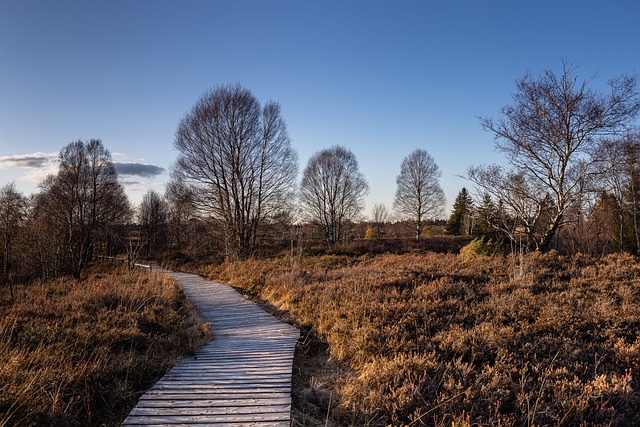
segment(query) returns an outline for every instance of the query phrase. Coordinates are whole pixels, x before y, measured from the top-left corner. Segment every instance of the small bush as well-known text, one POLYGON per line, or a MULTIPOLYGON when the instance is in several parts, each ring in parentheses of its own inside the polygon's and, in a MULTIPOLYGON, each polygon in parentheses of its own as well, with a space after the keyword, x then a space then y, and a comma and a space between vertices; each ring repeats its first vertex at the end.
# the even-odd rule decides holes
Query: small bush
POLYGON ((378 233, 375 227, 368 227, 365 233, 365 235, 364 239, 367 240, 371 240, 378 239, 378 233))
POLYGON ((479 237, 474 239, 460 250, 459 256, 463 261, 468 262, 474 259, 481 257, 490 256, 496 253, 496 249, 495 246, 490 239, 486 241, 482 238, 479 237))

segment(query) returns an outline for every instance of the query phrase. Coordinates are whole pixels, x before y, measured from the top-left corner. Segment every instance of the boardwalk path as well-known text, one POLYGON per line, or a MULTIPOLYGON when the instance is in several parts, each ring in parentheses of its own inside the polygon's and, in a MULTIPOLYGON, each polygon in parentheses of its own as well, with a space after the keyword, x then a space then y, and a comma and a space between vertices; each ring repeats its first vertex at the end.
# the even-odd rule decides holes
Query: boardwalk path
POLYGON ((291 383, 293 356, 299 333, 297 329, 276 319, 229 287, 207 280, 192 274, 165 272, 179 283, 190 300, 199 307, 200 312, 213 326, 213 339, 197 351, 195 356, 184 360, 170 371, 143 396, 124 422, 124 426, 145 425, 160 425, 279 426, 288 427, 290 423, 291 401, 291 383))

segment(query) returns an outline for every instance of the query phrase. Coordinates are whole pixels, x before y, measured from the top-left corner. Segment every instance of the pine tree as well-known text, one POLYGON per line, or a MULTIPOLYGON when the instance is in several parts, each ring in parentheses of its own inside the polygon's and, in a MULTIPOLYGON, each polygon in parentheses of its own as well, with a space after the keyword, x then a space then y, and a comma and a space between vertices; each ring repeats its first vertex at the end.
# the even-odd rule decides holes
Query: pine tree
POLYGON ((445 233, 451 235, 469 235, 471 231, 471 214, 473 210, 473 200, 464 186, 460 191, 454 203, 453 211, 445 227, 445 233))
POLYGON ((495 231, 495 225, 497 213, 497 209, 491 197, 488 193, 484 193, 479 206, 475 210, 475 220, 474 235, 482 237, 490 237, 495 231))

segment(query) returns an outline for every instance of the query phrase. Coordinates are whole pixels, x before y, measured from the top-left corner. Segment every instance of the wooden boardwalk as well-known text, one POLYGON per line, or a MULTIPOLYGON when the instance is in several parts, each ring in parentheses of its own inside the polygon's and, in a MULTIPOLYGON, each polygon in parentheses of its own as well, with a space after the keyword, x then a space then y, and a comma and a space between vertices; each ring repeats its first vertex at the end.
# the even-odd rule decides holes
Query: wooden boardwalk
POLYGON ((176 425, 180 426, 203 425, 226 426, 289 426, 291 415, 291 381, 294 350, 299 337, 299 330, 275 318, 228 286, 203 279, 198 275, 162 271, 172 277, 180 284, 190 301, 197 305, 201 313, 213 326, 212 340, 197 351, 194 356, 186 359, 174 367, 143 396, 124 422, 124 426, 176 425))

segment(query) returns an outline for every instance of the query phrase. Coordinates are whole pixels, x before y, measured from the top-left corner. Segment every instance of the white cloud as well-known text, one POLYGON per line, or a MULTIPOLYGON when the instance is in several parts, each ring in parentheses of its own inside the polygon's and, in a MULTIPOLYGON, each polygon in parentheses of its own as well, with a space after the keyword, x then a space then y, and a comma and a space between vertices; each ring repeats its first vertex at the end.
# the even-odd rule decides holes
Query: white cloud
POLYGON ((58 153, 47 153, 38 152, 34 153, 24 154, 9 156, 0 156, 0 169, 16 168, 27 169, 27 172, 20 178, 28 182, 37 183, 41 182, 48 175, 57 172, 58 166, 58 153))
POLYGON ((46 167, 51 163, 55 164, 58 154, 56 153, 47 153, 37 152, 35 153, 18 155, 8 156, 0 156, 0 168, 39 168, 46 167))
MULTIPOLYGON (((51 153, 36 152, 9 156, 0 156, 0 182, 14 179, 22 182, 22 187, 31 191, 35 190, 35 184, 41 183, 47 176, 58 172, 59 162, 57 152, 51 153)), ((153 188, 162 193, 162 184, 163 176, 166 172, 165 168, 148 163, 141 159, 136 159, 129 155, 115 152, 112 156, 120 177, 120 181, 133 203, 138 203, 142 196, 148 189, 153 188)))

